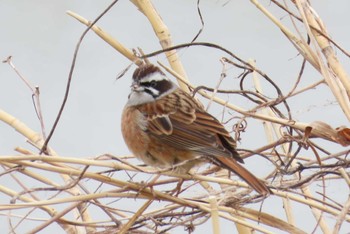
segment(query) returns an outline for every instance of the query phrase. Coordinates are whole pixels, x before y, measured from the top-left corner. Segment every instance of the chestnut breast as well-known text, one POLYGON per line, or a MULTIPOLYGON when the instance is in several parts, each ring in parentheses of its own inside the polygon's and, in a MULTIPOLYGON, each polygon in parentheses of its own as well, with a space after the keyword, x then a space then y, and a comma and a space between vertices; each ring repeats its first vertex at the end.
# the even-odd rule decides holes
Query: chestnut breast
POLYGON ((125 141, 130 151, 138 158, 148 165, 161 168, 168 168, 170 169, 177 165, 181 165, 175 170, 180 173, 186 172, 202 160, 192 160, 195 156, 192 151, 180 150, 169 145, 161 143, 156 137, 147 134, 147 122, 146 117, 135 107, 129 106, 124 109, 122 116, 122 133, 125 141), (188 162, 182 164, 182 162, 188 160, 188 162))

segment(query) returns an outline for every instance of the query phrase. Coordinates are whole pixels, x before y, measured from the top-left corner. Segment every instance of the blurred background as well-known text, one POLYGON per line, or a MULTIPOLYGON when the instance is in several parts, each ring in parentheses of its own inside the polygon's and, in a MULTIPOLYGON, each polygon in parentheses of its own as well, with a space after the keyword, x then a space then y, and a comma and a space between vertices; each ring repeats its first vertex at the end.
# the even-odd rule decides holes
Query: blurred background
MULTIPOLYGON (((50 131, 63 99, 74 51, 80 36, 86 27, 67 15, 66 11, 71 10, 92 21, 109 5, 111 1, 100 0, 70 1, 50 1, 34 0, 30 1, 0 0, 0 59, 5 60, 8 56, 12 56, 12 61, 20 73, 34 86, 38 86, 40 90, 41 105, 46 131, 50 131)), ((122 139, 120 128, 120 116, 129 92, 130 80, 135 65, 120 79, 115 79, 131 63, 92 32, 89 32, 82 42, 79 52, 67 104, 57 128, 49 144, 59 155, 90 158, 107 153, 115 155, 126 155, 130 154, 122 139)), ((196 41, 210 42, 220 45, 246 61, 250 59, 255 60, 257 67, 268 75, 281 89, 285 95, 292 87, 297 77, 302 60, 297 51, 276 26, 271 23, 253 4, 246 0, 226 1, 200 1, 200 8, 204 23, 204 29, 196 41)), ((127 47, 132 48, 140 47, 147 53, 162 49, 148 21, 130 1, 119 1, 97 24, 127 47)), ((33 104, 31 91, 8 64, 0 63, 0 108, 22 121, 35 131, 40 132, 40 126, 33 104)), ((312 92, 289 99, 294 119, 302 122, 323 121, 334 127, 349 124, 338 106, 333 96, 324 84, 312 92)), ((153 0, 154 5, 169 28, 174 44, 190 43, 202 27, 197 10, 197 1, 180 0, 176 1, 153 0)), ((191 82, 196 85, 216 86, 223 69, 220 58, 227 55, 214 49, 199 47, 193 47, 179 50, 180 58, 191 82)), ((349 0, 311 1, 312 5, 323 20, 333 40, 349 51, 350 33, 346 26, 350 19, 348 12, 350 5, 349 0)), ((20 146, 37 152, 34 148, 27 144, 24 138, 7 125, 0 123, 0 155, 13 155, 15 147, 20 146)), ((250 120, 247 130, 242 135, 238 147, 252 150, 267 143, 260 121, 250 120)), ((238 89, 240 71, 231 68, 227 70, 227 76, 222 86, 227 89, 238 89)), ((299 87, 304 87, 321 79, 321 75, 308 64, 299 87)), ((263 5, 289 27, 293 28, 288 15, 267 1, 261 1, 263 5)), ((252 159, 247 159, 247 167, 259 176, 268 171, 269 163, 265 161, 258 168, 252 159)), ((233 101, 233 96, 221 95, 222 98, 247 109, 252 108, 246 100, 238 97, 233 101)), ((231 116, 222 116, 222 107, 211 105, 209 112, 219 119, 228 120, 231 116)), ((262 82, 265 95, 272 98, 277 95, 269 84, 262 82)), ((340 61, 349 73, 349 59, 338 52, 340 61)), ((304 217, 297 221, 308 231, 313 231, 304 217)), ((41 233, 57 232, 61 230, 58 226, 51 225, 41 233)), ((0 227, 7 227, 6 213, 0 213, 0 227)), ((166 63, 164 54, 149 59, 153 62, 159 61, 166 63)), ((23 233, 31 228, 29 224, 18 229, 18 233, 23 233)), ((11 198, 0 195, 1 203, 8 203, 11 198)), ((196 229, 195 233, 202 233, 206 230, 205 226, 196 229)), ((0 183, 11 187, 8 182, 0 177, 0 183)), ((247 82, 247 89, 253 89, 253 85, 247 82)), ((232 233, 229 228, 221 233, 232 233)), ((179 228, 177 233, 183 233, 183 229, 179 228)), ((226 126, 230 128, 235 123, 230 123, 226 126)))

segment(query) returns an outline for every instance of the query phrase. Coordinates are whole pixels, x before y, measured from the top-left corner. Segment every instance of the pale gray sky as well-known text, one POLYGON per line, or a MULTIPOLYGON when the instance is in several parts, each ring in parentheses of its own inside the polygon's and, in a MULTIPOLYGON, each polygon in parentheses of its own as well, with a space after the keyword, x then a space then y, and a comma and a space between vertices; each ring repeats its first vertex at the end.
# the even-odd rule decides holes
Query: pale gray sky
MULTIPOLYGON (((85 27, 67 15, 65 11, 72 10, 92 21, 98 16, 110 2, 104 0, 66 1, 50 1, 34 0, 30 1, 0 0, 0 59, 2 60, 11 55, 17 68, 32 84, 40 86, 42 107, 47 133, 51 127, 62 101, 75 46, 85 27)), ((80 157, 91 157, 109 152, 115 155, 125 155, 130 154, 123 142, 120 130, 120 114, 128 96, 130 79, 133 68, 121 79, 116 82, 116 77, 130 62, 90 31, 82 43, 73 77, 70 95, 64 112, 50 144, 60 155, 80 157)), ((292 87, 297 76, 301 59, 294 47, 271 22, 248 1, 241 0, 231 1, 222 1, 201 1, 201 9, 205 23, 204 31, 197 40, 218 44, 228 49, 245 60, 255 59, 259 68, 266 73, 286 92, 292 87)), ((128 1, 120 1, 97 24, 129 48, 141 47, 146 53, 160 49, 158 41, 145 17, 128 1)), ((0 108, 18 118, 36 131, 41 131, 33 106, 30 91, 7 64, 0 64, 0 108)), ((196 1, 181 0, 175 1, 156 0, 154 4, 169 28, 175 44, 190 42, 201 27, 196 7, 196 1)), ((348 124, 327 88, 321 88, 322 92, 311 93, 309 97, 292 98, 290 102, 295 118, 303 122, 322 120, 335 127, 348 124)), ((206 85, 214 87, 220 76, 222 67, 219 59, 226 55, 210 48, 198 48, 182 49, 179 53, 190 80, 196 85, 206 85)), ((349 0, 323 1, 311 1, 335 41, 349 50, 350 33, 346 25, 350 20, 349 10, 350 4, 349 0)), ((14 155, 13 147, 20 146, 36 151, 25 142, 24 138, 7 125, 0 123, 0 155, 14 155)), ((239 144, 240 148, 256 149, 266 143, 262 129, 257 121, 252 121, 247 132, 242 135, 242 140, 239 144)), ((301 83, 301 87, 319 80, 321 76, 308 66, 301 83)), ((267 1, 261 1, 273 13, 290 27, 289 17, 267 1)), ((237 89, 238 80, 230 79, 224 83, 231 89, 237 89)), ((349 72, 349 59, 338 52, 340 60, 349 72)), ((221 109, 214 105, 209 111, 215 116, 221 118, 221 109)), ((7 227, 7 222, 5 216, 0 216, 0 227, 7 227)), ((228 100, 244 107, 245 103, 244 99, 232 100, 228 100)), ((52 225, 44 233, 61 230, 57 226, 52 225)), ((167 63, 163 55, 150 60, 154 62, 158 60, 167 63)), ((270 96, 276 95, 264 85, 265 91, 270 96)), ((0 195, 2 203, 8 202, 10 198, 0 195)), ((237 76, 239 72, 230 70, 231 77, 237 76)), ((269 171, 259 167, 257 174, 269 171)), ((205 228, 197 228, 196 233, 203 233, 205 228)), ((247 167, 254 168, 253 164, 248 160, 247 167)), ((8 183, 0 177, 0 184, 8 183)), ((264 162, 264 166, 269 167, 268 163, 264 162)), ((224 233, 232 233, 224 229, 224 233)), ((307 226, 306 231, 312 231, 307 226)), ((306 221, 300 218, 301 223, 306 221)))

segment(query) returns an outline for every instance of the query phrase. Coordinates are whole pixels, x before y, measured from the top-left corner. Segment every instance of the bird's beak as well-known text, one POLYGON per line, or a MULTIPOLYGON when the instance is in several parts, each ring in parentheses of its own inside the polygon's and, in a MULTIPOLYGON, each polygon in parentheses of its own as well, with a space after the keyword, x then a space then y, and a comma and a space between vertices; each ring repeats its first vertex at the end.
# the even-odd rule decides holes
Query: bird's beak
POLYGON ((143 91, 143 87, 138 84, 140 83, 136 82, 133 82, 131 86, 131 90, 135 92, 139 92, 143 91))

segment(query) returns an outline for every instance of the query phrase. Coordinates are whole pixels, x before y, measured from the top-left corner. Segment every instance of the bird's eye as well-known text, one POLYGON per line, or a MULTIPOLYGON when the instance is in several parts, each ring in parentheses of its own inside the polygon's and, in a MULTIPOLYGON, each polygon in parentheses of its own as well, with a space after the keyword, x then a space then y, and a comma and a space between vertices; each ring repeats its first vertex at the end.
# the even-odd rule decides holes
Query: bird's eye
POLYGON ((153 80, 152 81, 142 82, 141 83, 142 86, 150 88, 154 88, 157 87, 158 83, 157 81, 153 80))
POLYGON ((156 88, 157 82, 153 80, 152 80, 150 83, 150 87, 154 88, 155 86, 156 88))

